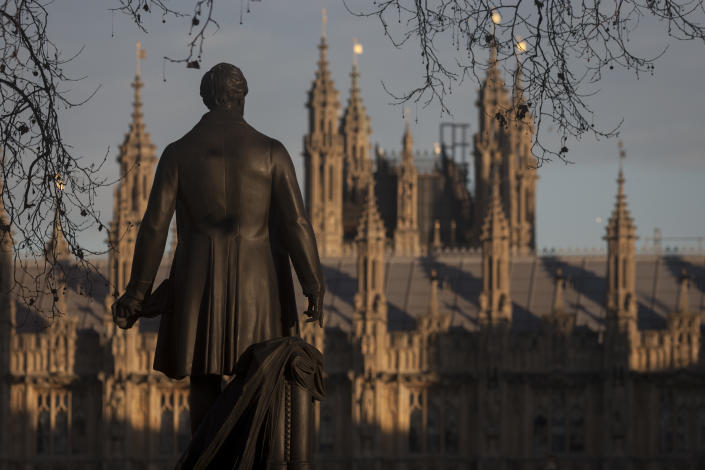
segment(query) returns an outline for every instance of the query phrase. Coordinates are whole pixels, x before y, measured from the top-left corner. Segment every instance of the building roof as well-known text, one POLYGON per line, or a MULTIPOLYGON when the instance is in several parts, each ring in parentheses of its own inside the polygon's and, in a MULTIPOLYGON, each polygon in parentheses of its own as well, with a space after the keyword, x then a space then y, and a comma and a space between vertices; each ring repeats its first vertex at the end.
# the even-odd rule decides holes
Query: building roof
MULTIPOLYGON (((418 315, 426 313, 431 289, 431 271, 436 268, 439 279, 438 308, 451 314, 451 326, 476 331, 479 307, 478 299, 482 289, 482 259, 479 253, 440 254, 437 258, 386 259, 386 295, 388 303, 388 324, 391 331, 414 329, 418 315)), ((556 271, 561 268, 567 283, 563 295, 566 312, 577 313, 576 325, 599 331, 604 317, 604 299, 606 291, 606 256, 579 255, 575 256, 547 256, 514 258, 510 263, 511 279, 510 290, 513 302, 513 329, 518 331, 535 330, 540 327, 540 318, 550 312, 554 293, 556 271)), ((667 314, 676 309, 680 276, 683 269, 693 278, 689 292, 690 310, 705 317, 705 256, 670 256, 638 255, 636 259, 636 282, 639 330, 665 328, 667 314)), ((327 286, 324 309, 327 315, 326 326, 349 332, 352 323, 353 299, 356 288, 356 259, 342 259, 323 260, 327 286)), ((300 312, 305 308, 305 298, 297 288, 297 301, 300 312)))
MULTIPOLYGON (((385 292, 388 303, 388 323, 390 332, 415 329, 417 317, 427 312, 431 293, 431 271, 437 269, 439 281, 438 302, 439 310, 451 314, 451 326, 473 331, 478 329, 477 321, 479 308, 478 299, 482 289, 480 253, 472 250, 454 252, 450 250, 435 257, 403 258, 389 258, 385 260, 385 292)), ((564 299, 565 311, 576 313, 576 326, 599 332, 605 314, 604 303, 606 288, 606 255, 581 254, 577 255, 533 256, 513 258, 510 265, 513 308, 512 329, 516 331, 539 330, 541 317, 551 312, 556 272, 560 267, 566 280, 564 299)), ((636 255, 636 288, 638 308, 638 326, 640 330, 665 328, 667 314, 676 310, 682 269, 692 278, 689 294, 690 311, 705 317, 705 255, 659 256, 651 254, 636 255)), ((104 299, 107 292, 107 285, 104 280, 107 265, 103 259, 96 263, 99 272, 88 275, 77 270, 68 271, 65 299, 68 313, 75 318, 78 329, 101 331, 104 327, 103 320, 107 312, 104 299)), ((325 300, 326 326, 348 332, 352 330, 353 301, 357 286, 355 257, 322 259, 327 288, 325 300)), ((23 298, 16 298, 18 332, 38 332, 47 326, 46 319, 27 306, 23 298)), ((157 332, 159 318, 140 320, 140 332, 157 332)), ((306 307, 306 300, 296 280, 297 309, 302 313, 306 307)), ((169 262, 162 264, 155 286, 168 276, 169 262)), ((46 295, 35 302, 45 309, 52 304, 50 296, 46 295)), ((27 287, 32 279, 27 273, 24 278, 27 287)))

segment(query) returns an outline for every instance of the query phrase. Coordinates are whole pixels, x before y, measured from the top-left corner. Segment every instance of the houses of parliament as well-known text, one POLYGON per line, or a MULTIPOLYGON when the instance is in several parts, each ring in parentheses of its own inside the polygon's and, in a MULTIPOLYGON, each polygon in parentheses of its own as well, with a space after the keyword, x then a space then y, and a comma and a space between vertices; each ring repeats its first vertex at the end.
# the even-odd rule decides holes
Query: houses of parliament
MULTIPOLYGON (((469 182, 468 168, 443 149, 426 158, 415 150, 409 125, 400 130, 401 151, 393 154, 370 148, 371 122, 364 106, 357 64, 353 65, 349 95, 345 109, 330 74, 327 42, 322 36, 314 80, 307 96, 308 132, 303 139, 306 203, 316 235, 327 284, 324 329, 303 322, 302 336, 324 353, 327 397, 316 409, 318 468, 336 470, 705 470, 705 348, 701 340, 705 289, 705 255, 637 249, 636 222, 629 214, 624 172, 619 169, 614 206, 604 234, 605 251, 538 254, 535 241, 536 162, 530 151, 534 130, 530 112, 504 123, 496 115, 524 103, 519 67, 508 90, 492 49, 488 71, 478 94, 479 125, 473 141, 473 181, 469 182)), ((99 265, 108 283, 73 275, 71 255, 57 223, 48 254, 64 268, 56 277, 61 315, 50 323, 9 288, 12 271, 12 242, 6 236, 0 247, 0 470, 167 470, 189 443, 188 378, 176 382, 151 369, 159 319, 142 319, 131 331, 114 326, 108 307, 127 284, 137 227, 146 207, 157 157, 143 120, 141 95, 143 84, 138 73, 134 81, 134 108, 129 129, 119 150, 120 182, 115 190, 113 219, 109 231, 110 256, 99 265)), ((167 252, 159 277, 167 275, 170 262, 167 252)), ((302 312, 306 302, 299 289, 297 302, 302 312)))

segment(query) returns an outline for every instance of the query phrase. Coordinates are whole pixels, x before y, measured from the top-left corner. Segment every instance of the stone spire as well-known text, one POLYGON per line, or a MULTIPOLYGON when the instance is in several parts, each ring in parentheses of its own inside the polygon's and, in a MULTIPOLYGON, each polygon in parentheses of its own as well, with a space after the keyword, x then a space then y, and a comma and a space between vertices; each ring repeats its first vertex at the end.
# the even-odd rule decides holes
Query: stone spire
POLYGON ((439 311, 438 302, 438 277, 437 272, 434 268, 431 273, 431 279, 430 277, 431 287, 431 291, 429 301, 428 313, 431 315, 438 315, 439 311))
MULTIPOLYGON (((110 291, 106 301, 110 305, 115 296, 123 293, 129 279, 135 240, 139 224, 145 212, 157 162, 156 149, 152 143, 143 121, 141 91, 143 85, 138 69, 133 83, 134 95, 132 118, 129 129, 119 150, 117 161, 120 167, 120 181, 114 192, 114 208, 113 219, 110 225, 109 240, 110 249, 109 260, 109 269, 110 291)), ((145 57, 144 51, 137 42, 137 62, 145 57)))
POLYGON ((353 46, 354 60, 351 75, 352 79, 349 100, 341 121, 340 131, 343 136, 345 161, 344 167, 345 181, 343 200, 361 204, 364 203, 364 198, 367 190, 368 180, 372 174, 372 161, 369 154, 371 129, 370 124, 370 119, 363 104, 359 84, 359 74, 357 62, 357 56, 361 46, 355 37, 353 46))
POLYGON ((433 228, 433 234, 431 246, 432 250, 439 250, 442 248, 442 244, 440 232, 440 220, 436 219, 435 218, 433 228))
MULTIPOLYGON (((446 312, 442 312, 439 307, 438 292, 438 286, 439 282, 437 270, 432 268, 430 279, 430 286, 431 288, 427 312, 417 318, 417 329, 426 337, 435 333, 447 331, 450 325, 450 315, 446 312)), ((430 345, 426 342, 426 346, 421 348, 425 351, 422 354, 424 364, 422 367, 435 366, 428 361, 433 358, 428 357, 431 351, 426 348, 430 345)))
POLYGON ((502 160, 502 155, 506 153, 508 145, 503 119, 510 106, 507 90, 498 66, 496 44, 493 38, 490 48, 489 66, 486 77, 478 93, 477 105, 479 114, 479 128, 474 137, 475 185, 475 218, 474 225, 476 232, 481 227, 489 204, 492 184, 491 173, 494 163, 502 160))
POLYGON ((566 278, 563 273, 562 269, 558 268, 555 277, 554 291, 551 311, 543 317, 544 323, 550 325, 552 332, 564 335, 569 335, 574 329, 576 321, 576 314, 573 312, 567 312, 565 308, 564 295, 566 282, 566 278))
POLYGON ((319 47, 320 55, 316 77, 308 94, 307 107, 309 111, 309 132, 304 138, 304 151, 306 178, 306 193, 307 205, 316 237, 319 251, 322 256, 338 256, 342 255, 343 235, 342 206, 343 172, 343 139, 338 130, 338 114, 340 107, 339 96, 329 72, 326 55, 327 47, 324 29, 319 47))
POLYGON ((387 303, 384 291, 384 270, 385 228, 377 207, 374 190, 374 181, 370 180, 364 212, 360 220, 356 239, 357 247, 357 291, 354 297, 354 334, 362 343, 363 368, 367 371, 376 366, 376 351, 381 351, 383 347, 387 333, 387 303))
POLYGON ((56 206, 52 226, 52 235, 45 248, 45 254, 48 262, 52 264, 56 262, 64 262, 70 260, 71 254, 69 246, 63 234, 63 230, 61 226, 59 201, 56 206))
POLYGON ((413 140, 410 130, 407 111, 407 117, 403 139, 402 161, 397 173, 397 217, 394 235, 394 253, 398 256, 418 256, 420 252, 420 245, 418 223, 418 173, 414 163, 413 146, 413 140))
POLYGON ((556 274, 554 293, 552 305, 552 312, 557 313, 563 313, 564 309, 564 301, 563 294, 565 283, 565 279, 562 271, 559 267, 556 274))
POLYGON ((534 129, 533 119, 523 94, 521 62, 517 61, 513 91, 513 108, 510 116, 513 122, 507 127, 510 153, 509 158, 514 164, 509 166, 515 169, 506 175, 508 194, 508 203, 504 205, 508 212, 511 234, 511 244, 513 252, 519 254, 527 254, 535 252, 535 221, 537 166, 537 162, 532 152, 534 129))
POLYGON ((480 323, 494 325, 511 323, 512 315, 512 303, 510 295, 509 269, 510 253, 510 243, 509 228, 500 197, 499 182, 499 176, 495 169, 492 191, 488 209, 482 226, 481 237, 483 263, 482 267, 483 279, 483 288, 480 298, 480 323))
POLYGON ((618 191, 614 208, 611 216, 607 225, 605 239, 608 245, 608 264, 607 268, 608 288, 606 302, 606 307, 608 327, 615 326, 621 331, 636 328, 637 308, 635 286, 635 254, 636 228, 628 210, 624 188, 625 180, 621 163, 625 155, 620 141, 620 164, 618 181, 618 191))

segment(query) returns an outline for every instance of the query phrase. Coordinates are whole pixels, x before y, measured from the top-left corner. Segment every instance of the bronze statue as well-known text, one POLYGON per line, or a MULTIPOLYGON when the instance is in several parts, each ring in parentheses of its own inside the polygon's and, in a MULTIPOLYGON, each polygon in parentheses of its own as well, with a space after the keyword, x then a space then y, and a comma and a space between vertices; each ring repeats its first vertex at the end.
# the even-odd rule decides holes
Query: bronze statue
POLYGON ((306 212, 290 155, 280 142, 257 131, 243 119, 244 99, 248 91, 247 83, 241 71, 233 65, 220 63, 204 74, 199 92, 209 110, 189 133, 166 147, 158 164, 147 208, 137 236, 130 280, 123 295, 113 305, 113 319, 122 328, 130 328, 139 317, 155 310, 162 314, 153 368, 176 380, 190 375, 191 385, 190 401, 191 427, 194 432, 220 393, 222 375, 232 375, 239 358, 250 345, 299 333, 299 328, 289 258, 293 265, 309 304, 308 321, 323 322, 322 305, 325 287, 313 230, 306 212), (163 253, 173 212, 177 217, 178 241, 168 281, 150 296, 153 284, 163 253))

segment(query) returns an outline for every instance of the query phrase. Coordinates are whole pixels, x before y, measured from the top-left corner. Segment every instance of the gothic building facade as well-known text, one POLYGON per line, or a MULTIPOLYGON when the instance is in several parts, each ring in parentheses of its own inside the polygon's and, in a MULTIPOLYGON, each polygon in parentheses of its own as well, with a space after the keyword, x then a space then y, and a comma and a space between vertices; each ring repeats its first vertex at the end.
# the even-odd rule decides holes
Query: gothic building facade
MULTIPOLYGON (((519 68, 510 99, 494 54, 478 99, 480 125, 474 141, 474 191, 468 191, 467 168, 442 153, 435 156, 416 154, 408 122, 403 134, 400 158, 370 149, 370 119, 362 103, 358 66, 353 66, 349 105, 338 119, 339 97, 329 70, 326 41, 322 37, 318 66, 308 102, 309 130, 304 139, 306 201, 318 241, 327 282, 325 329, 304 323, 302 336, 324 352, 328 397, 316 408, 318 462, 321 469, 470 470, 672 470, 705 468, 705 352, 702 319, 705 303, 705 254, 674 255, 637 250, 635 223, 628 211, 623 170, 619 171, 616 203, 605 232, 606 251, 538 256, 535 247, 535 163, 530 151, 533 126, 529 112, 505 123, 495 117, 523 104, 519 68)), ((61 315, 50 323, 10 289, 12 241, 7 236, 0 240, 0 430, 0 470, 167 469, 189 442, 188 379, 173 381, 151 369, 159 319, 142 320, 127 332, 114 327, 107 307, 123 289, 130 266, 136 228, 143 213, 156 158, 141 115, 141 79, 136 76, 133 120, 118 157, 122 178, 116 190, 109 259, 100 264, 107 282, 74 271, 57 222, 48 251, 64 269, 54 277, 61 315)), ((170 262, 167 255, 159 276, 166 276, 170 262)), ((302 311, 306 301, 299 290, 296 298, 302 311)))

